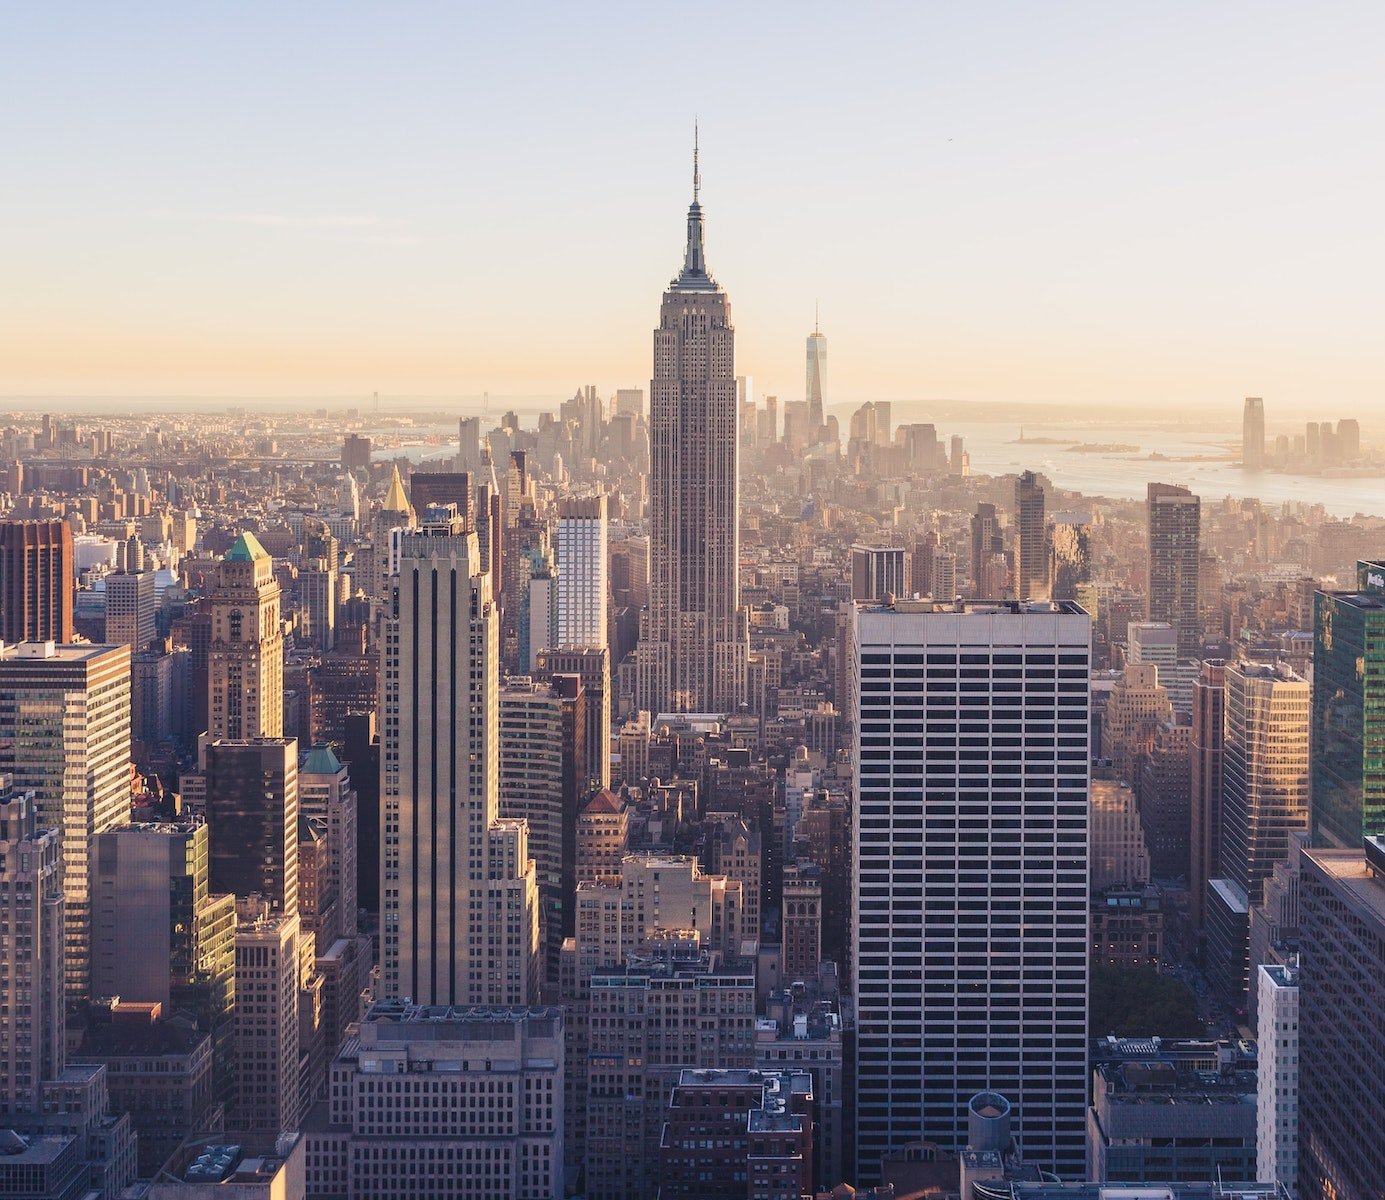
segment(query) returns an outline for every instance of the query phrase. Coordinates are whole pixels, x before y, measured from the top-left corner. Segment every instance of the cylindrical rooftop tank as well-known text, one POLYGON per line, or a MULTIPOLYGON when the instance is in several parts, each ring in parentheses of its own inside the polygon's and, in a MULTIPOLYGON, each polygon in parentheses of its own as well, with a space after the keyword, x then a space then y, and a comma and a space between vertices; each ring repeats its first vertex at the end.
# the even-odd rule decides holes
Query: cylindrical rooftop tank
POLYGON ((971 1150, 979 1152, 990 1151, 1003 1154, 1009 1149, 1011 1142, 1011 1104, 1005 1097, 996 1092, 984 1091, 972 1096, 968 1106, 968 1143, 971 1150))

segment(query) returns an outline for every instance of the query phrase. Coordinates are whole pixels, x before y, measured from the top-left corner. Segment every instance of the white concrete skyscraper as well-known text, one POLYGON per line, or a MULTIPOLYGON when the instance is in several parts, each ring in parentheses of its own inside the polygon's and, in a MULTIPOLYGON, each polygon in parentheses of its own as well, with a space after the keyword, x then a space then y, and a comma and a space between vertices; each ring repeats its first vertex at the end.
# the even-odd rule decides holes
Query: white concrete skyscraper
POLYGON ((809 413, 809 423, 812 439, 816 439, 818 431, 824 423, 824 380, 827 352, 826 336, 821 334, 819 325, 815 318, 815 330, 806 340, 806 396, 809 413))
POLYGON ((650 419, 651 450, 650 605, 643 613, 635 661, 637 707, 651 711, 731 711, 747 696, 748 623, 739 603, 738 556, 738 423, 733 331, 727 295, 707 271, 696 147, 692 203, 689 209, 684 265, 663 296, 659 327, 655 330, 650 419))
POLYGON ((499 617, 488 573, 481 570, 478 539, 456 515, 403 534, 398 575, 383 639, 383 725, 381 763, 382 927, 382 996, 428 1004, 528 1005, 537 999, 538 906, 536 877, 525 821, 499 819, 499 617))
POLYGON ((1068 1178, 1085 1171, 1087 991, 1090 618, 1072 602, 902 602, 857 606, 854 616, 853 687, 860 747, 856 786, 852 917, 858 1016, 857 1179, 875 1181, 882 1154, 925 1139, 954 1152, 968 1144, 967 1099, 981 1091, 998 1091, 1014 1104, 1025 1161, 1068 1178))
MULTIPOLYGON (((605 646, 608 642, 607 618, 608 574, 607 498, 604 494, 589 497, 567 498, 559 501, 556 549, 558 580, 557 646, 605 646)), ((534 652, 549 647, 533 646, 534 652)))

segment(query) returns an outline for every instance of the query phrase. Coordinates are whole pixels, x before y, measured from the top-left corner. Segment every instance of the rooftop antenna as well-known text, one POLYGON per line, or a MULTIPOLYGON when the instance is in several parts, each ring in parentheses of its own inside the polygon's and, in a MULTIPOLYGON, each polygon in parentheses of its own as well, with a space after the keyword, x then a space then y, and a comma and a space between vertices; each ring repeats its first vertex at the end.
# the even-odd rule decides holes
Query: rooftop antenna
POLYGON ((819 316, 820 302, 815 299, 815 335, 820 334, 820 323, 819 316))
POLYGON ((695 116, 694 143, 693 182, 694 203, 698 202, 700 187, 699 158, 699 123, 695 116))

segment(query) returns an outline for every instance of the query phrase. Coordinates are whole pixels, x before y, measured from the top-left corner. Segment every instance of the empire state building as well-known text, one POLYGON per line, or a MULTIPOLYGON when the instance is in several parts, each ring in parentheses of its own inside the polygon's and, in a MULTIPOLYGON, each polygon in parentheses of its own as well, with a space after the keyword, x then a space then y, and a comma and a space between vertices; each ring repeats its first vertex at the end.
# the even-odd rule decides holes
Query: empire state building
POLYGON ((635 656, 637 706, 656 714, 662 711, 731 712, 746 697, 749 641, 746 617, 739 604, 738 555, 738 432, 733 333, 727 296, 707 269, 696 149, 694 145, 693 198, 688 213, 683 267, 664 294, 654 346, 650 423, 651 455, 650 605, 641 615, 641 633, 635 656))

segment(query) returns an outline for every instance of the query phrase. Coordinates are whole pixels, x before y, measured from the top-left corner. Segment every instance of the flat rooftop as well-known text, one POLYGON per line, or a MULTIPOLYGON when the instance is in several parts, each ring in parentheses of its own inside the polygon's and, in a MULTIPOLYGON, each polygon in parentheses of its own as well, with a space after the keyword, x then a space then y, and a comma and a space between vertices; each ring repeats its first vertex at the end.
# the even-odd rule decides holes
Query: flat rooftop
POLYGON ((1383 924, 1385 924, 1385 880, 1376 876, 1369 867, 1363 849, 1309 849, 1303 853, 1324 874, 1337 883, 1383 924))
POLYGON ((963 599, 948 601, 929 598, 901 599, 888 603, 861 601, 856 604, 862 613, 883 614, 936 614, 989 616, 1002 615, 1066 615, 1087 616, 1087 611, 1074 601, 1043 601, 1003 599, 963 599))

